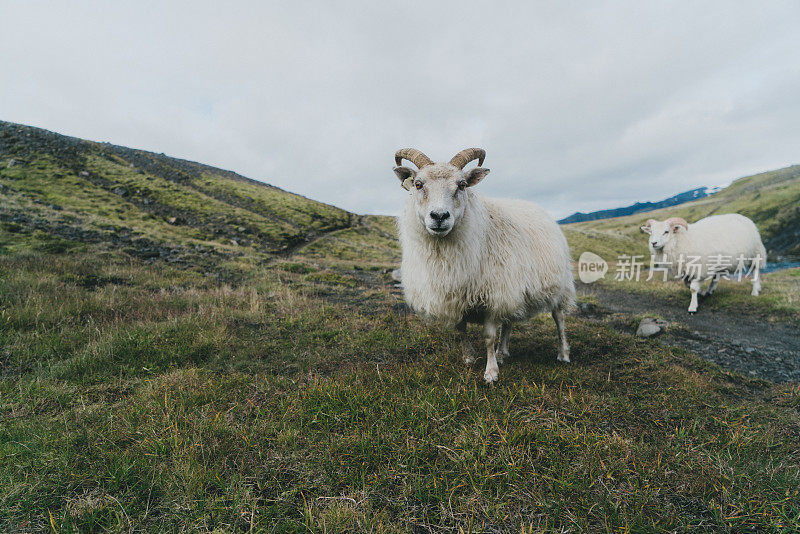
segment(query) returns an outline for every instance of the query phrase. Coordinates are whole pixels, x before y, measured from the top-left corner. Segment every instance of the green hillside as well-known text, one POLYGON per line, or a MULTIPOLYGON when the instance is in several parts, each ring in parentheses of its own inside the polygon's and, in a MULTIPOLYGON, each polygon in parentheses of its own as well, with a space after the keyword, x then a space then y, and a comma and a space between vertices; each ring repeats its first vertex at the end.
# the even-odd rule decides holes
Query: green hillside
POLYGON ((677 206, 629 216, 567 225, 563 226, 575 257, 585 250, 593 251, 607 259, 614 258, 620 254, 640 254, 648 256, 647 241, 639 228, 646 220, 652 218, 660 220, 673 216, 683 217, 690 223, 712 214, 740 213, 752 219, 758 227, 771 260, 777 256, 800 256, 800 164, 786 168, 737 179, 728 187, 716 194, 677 206))
POLYGON ((30 236, 14 230, 35 229, 66 247, 81 243, 107 243, 141 257, 161 257, 173 262, 195 263, 204 255, 251 255, 264 258, 284 253, 327 232, 356 225, 357 219, 350 213, 223 170, 158 154, 63 136, 35 128, 0 121, 0 191, 3 201, 0 207, 0 220, 4 221, 3 246, 11 250, 25 246, 30 236))

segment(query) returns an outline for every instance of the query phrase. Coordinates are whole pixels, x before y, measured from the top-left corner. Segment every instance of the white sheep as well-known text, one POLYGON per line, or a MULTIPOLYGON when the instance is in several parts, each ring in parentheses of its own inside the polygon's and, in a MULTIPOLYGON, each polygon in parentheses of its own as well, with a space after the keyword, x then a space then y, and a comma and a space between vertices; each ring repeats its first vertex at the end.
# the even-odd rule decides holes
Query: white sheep
MULTIPOLYGON (((472 148, 461 151, 447 163, 435 163, 417 149, 403 149, 397 152, 395 172, 405 189, 410 191, 398 223, 402 255, 401 273, 405 299, 412 309, 426 317, 454 326, 465 335, 467 322, 482 322, 487 356, 484 378, 487 383, 495 382, 499 375, 499 364, 509 355, 508 342, 513 322, 523 320, 543 311, 550 311, 556 323, 559 339, 558 361, 569 362, 569 347, 566 336, 564 315, 574 307, 575 295, 569 247, 562 231, 552 218, 538 206, 525 201, 487 198, 472 190, 490 171, 481 167, 485 154, 484 150, 472 148), (414 163, 418 170, 400 166, 403 158, 414 163), (476 158, 479 166, 465 171, 464 166, 476 158)), ((474 352, 463 334, 461 345, 465 363, 472 364, 474 352)))
POLYGON ((667 272, 671 272, 677 278, 681 278, 691 291, 691 298, 688 313, 696 313, 698 305, 698 291, 702 297, 713 293, 721 277, 731 275, 740 278, 749 273, 752 281, 752 295, 757 296, 761 290, 760 271, 766 264, 766 252, 756 225, 748 218, 739 214, 726 214, 706 217, 690 225, 683 218, 673 217, 661 222, 650 218, 641 229, 649 235, 649 247, 654 265, 658 264, 667 272), (702 280, 710 280, 708 288, 700 292, 702 280))

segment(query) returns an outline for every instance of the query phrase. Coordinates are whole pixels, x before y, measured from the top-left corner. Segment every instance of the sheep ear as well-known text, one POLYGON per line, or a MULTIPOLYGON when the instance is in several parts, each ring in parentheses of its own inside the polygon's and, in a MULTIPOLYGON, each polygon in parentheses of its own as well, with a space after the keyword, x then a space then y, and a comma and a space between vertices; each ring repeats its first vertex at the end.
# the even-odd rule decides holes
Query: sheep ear
POLYGON ((470 187, 475 185, 479 183, 490 171, 488 168, 476 167, 471 169, 465 173, 465 178, 467 182, 467 186, 470 187))
POLYGON ((413 181, 416 176, 416 172, 412 169, 403 166, 394 167, 394 172, 401 182, 402 187, 407 190, 410 190, 413 181))
POLYGON ((649 225, 644 225, 640 227, 643 232, 647 234, 651 234, 651 229, 649 225))

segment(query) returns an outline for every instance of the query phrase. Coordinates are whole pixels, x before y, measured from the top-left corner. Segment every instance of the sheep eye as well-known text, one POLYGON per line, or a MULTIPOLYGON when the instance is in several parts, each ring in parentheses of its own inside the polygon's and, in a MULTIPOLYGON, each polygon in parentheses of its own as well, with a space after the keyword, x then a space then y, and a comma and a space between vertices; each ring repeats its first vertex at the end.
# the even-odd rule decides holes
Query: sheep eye
POLYGON ((466 181, 462 180, 458 182, 458 189, 463 191, 466 187, 467 185, 466 181))
POLYGON ((422 188, 423 184, 421 181, 417 180, 414 184, 416 189, 418 189, 418 190, 422 188))

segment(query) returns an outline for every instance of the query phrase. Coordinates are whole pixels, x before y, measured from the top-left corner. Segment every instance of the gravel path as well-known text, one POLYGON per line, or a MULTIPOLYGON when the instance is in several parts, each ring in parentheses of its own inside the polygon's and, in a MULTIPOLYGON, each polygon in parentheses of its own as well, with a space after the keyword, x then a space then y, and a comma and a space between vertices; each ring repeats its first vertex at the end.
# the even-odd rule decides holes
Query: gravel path
POLYGON ((764 317, 703 307, 694 315, 689 315, 684 308, 649 295, 632 293, 604 288, 600 286, 577 283, 578 294, 591 295, 600 301, 600 306, 583 305, 580 312, 583 316, 608 323, 621 330, 633 334, 635 327, 631 328, 630 316, 651 313, 657 314, 670 322, 666 332, 657 338, 662 342, 684 348, 724 368, 739 371, 744 374, 778 382, 800 382, 800 329, 787 323, 767 321, 764 317))

